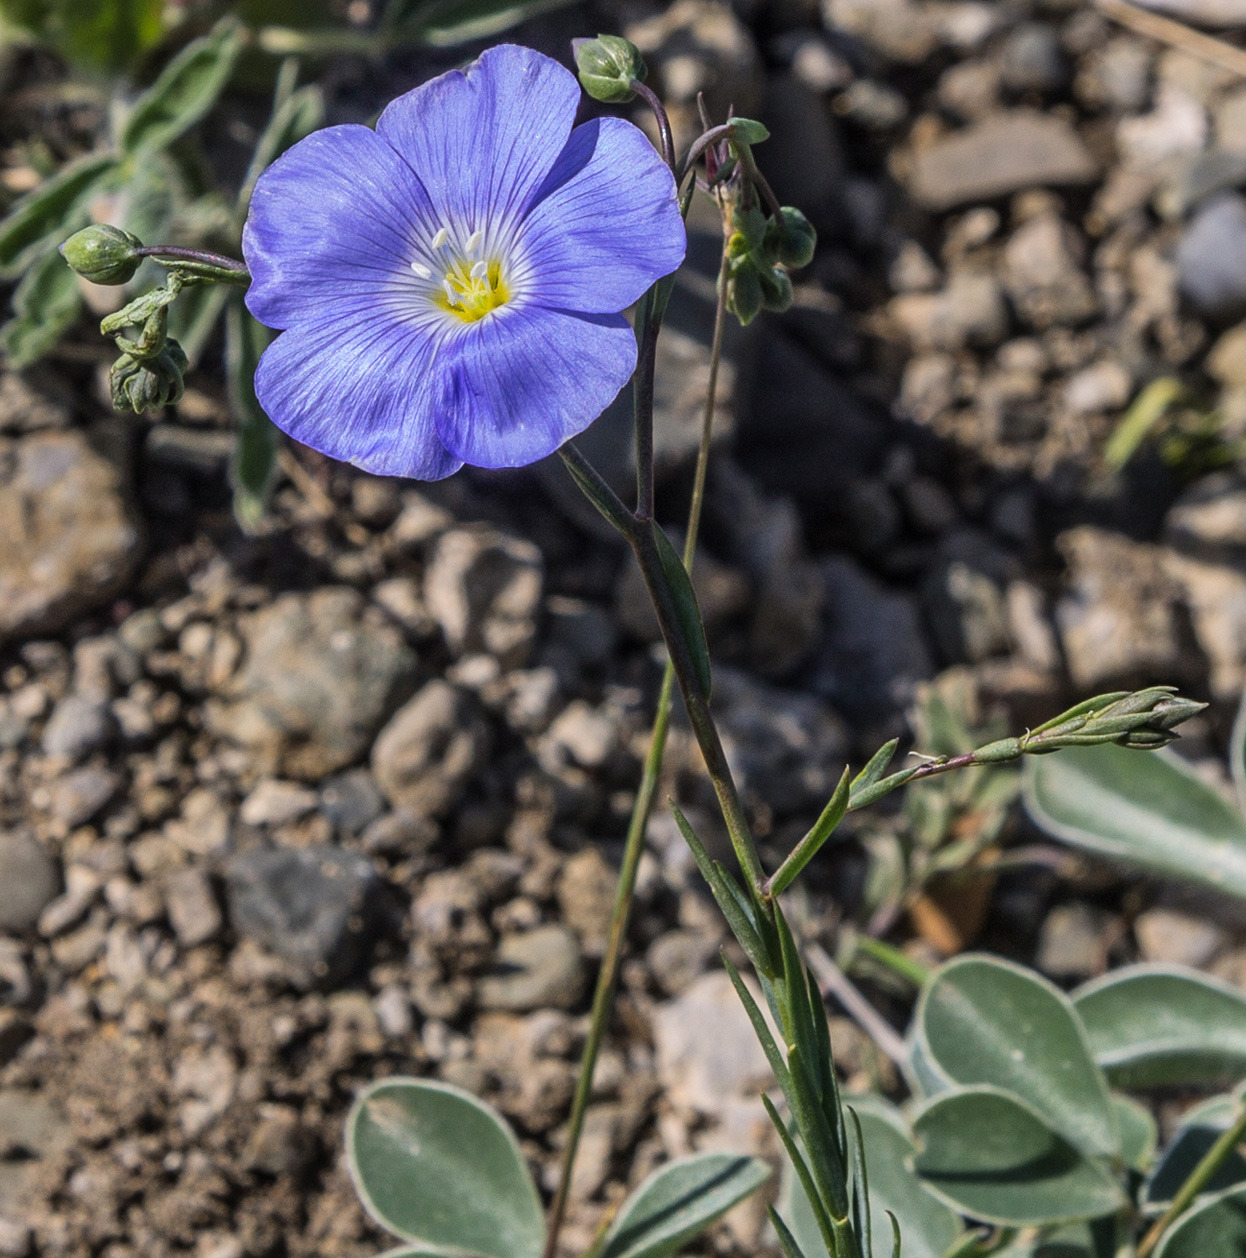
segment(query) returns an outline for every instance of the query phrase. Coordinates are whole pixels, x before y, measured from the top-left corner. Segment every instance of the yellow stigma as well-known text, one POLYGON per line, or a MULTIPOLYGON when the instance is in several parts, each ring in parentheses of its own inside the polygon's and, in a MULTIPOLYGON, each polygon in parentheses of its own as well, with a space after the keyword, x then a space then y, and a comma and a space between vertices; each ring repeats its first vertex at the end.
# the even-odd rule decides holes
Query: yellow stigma
POLYGON ((498 260, 474 261, 470 259, 456 259, 446 271, 440 288, 432 294, 434 302, 466 323, 476 322, 511 299, 511 292, 502 276, 501 265, 498 260))

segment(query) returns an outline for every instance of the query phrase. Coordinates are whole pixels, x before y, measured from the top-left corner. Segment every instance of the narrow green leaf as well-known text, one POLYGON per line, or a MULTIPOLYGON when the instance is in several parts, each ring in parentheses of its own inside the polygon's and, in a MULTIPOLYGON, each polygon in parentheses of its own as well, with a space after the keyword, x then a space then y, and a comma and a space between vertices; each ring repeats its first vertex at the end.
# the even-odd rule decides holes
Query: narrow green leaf
POLYGON ((247 174, 238 196, 237 207, 240 215, 245 215, 256 182, 265 169, 292 145, 323 125, 324 117, 323 93, 318 85, 309 85, 292 92, 275 107, 267 125, 256 144, 247 174))
POLYGON ((1169 966, 1140 965, 1121 968, 1074 991, 1072 1000, 1085 1028, 1096 1060, 1116 1086, 1134 1088, 1188 1086, 1238 1079, 1246 1072, 1246 996, 1228 984, 1195 971, 1169 966))
POLYGON ((51 350, 77 318, 81 308, 81 294, 76 275, 53 248, 32 265, 14 293, 12 304, 16 317, 0 329, 0 347, 10 367, 20 369, 35 362, 51 350))
POLYGON ((408 38, 418 37, 420 42, 440 47, 452 46, 463 42, 489 38, 517 24, 568 5, 573 0, 440 0, 421 8, 421 17, 408 28, 408 38))
POLYGON ((1120 1134, 1106 1081, 1095 1062, 1087 1035, 1068 997, 1040 975, 994 956, 965 954, 942 966, 922 991, 915 1015, 915 1035, 931 1065, 949 1081, 960 1085, 989 1084, 1006 1090, 1032 1105, 1069 1142, 1090 1156, 1113 1156, 1120 1151, 1120 1134))
POLYGON ((1154 1252, 1154 1258, 1229 1258, 1246 1253, 1246 1188, 1237 1187, 1193 1207, 1170 1229, 1154 1252))
POLYGON ((465 1091, 444 1083, 410 1078, 388 1078, 363 1089, 347 1117, 346 1144, 350 1173, 365 1209, 381 1226, 428 1252, 449 1250, 495 1258, 540 1258, 545 1234, 542 1206, 513 1132, 493 1109, 465 1091))
POLYGON ((847 1219, 849 1207, 846 1160, 841 1155, 838 1134, 829 1121, 812 1086, 805 1057, 798 1044, 788 1044, 788 1057, 793 1115, 802 1141, 808 1153, 815 1182, 820 1192, 824 1194, 835 1219, 847 1219))
POLYGON ((827 1206, 818 1190, 808 1163, 790 1130, 769 1098, 763 1094, 761 1100, 787 1154, 787 1165, 793 1173, 800 1192, 791 1194, 789 1204, 799 1202, 801 1206, 800 1220, 793 1212, 793 1221, 803 1233, 805 1246, 815 1255, 827 1254, 832 1258, 839 1258, 839 1248, 835 1239, 835 1231, 827 1206))
POLYGON ((851 786, 852 792, 857 792, 871 786, 880 779, 892 760, 899 743, 899 739, 892 739, 877 751, 861 771, 853 780, 851 786))
POLYGON ((773 1073, 785 1096, 789 1095, 791 1088, 790 1071, 781 1053, 772 1031, 755 999, 732 962, 724 955, 723 964, 744 1008, 773 1073))
POLYGON ((709 697, 712 683, 709 656, 704 627, 691 581, 680 556, 660 526, 654 522, 652 530, 666 583, 673 600, 674 608, 684 638, 692 658, 698 684, 704 696, 709 697))
POLYGON ((199 121, 211 110, 232 74, 241 46, 242 27, 232 19, 222 19, 208 35, 192 41, 168 63, 153 85, 139 97, 123 124, 118 143, 123 154, 133 156, 167 147, 199 121))
POLYGON ((849 771, 846 767, 831 798, 812 828, 787 857, 771 879, 769 889, 772 896, 781 895, 795 880, 839 825, 847 811, 850 792, 849 771))
POLYGON ((1232 895, 1246 898, 1246 819, 1171 752, 1143 753, 1115 746, 1072 748, 1028 761, 1023 776, 1024 803, 1038 827, 1064 842, 1166 877, 1203 884, 1232 895))
POLYGON ((713 1221, 757 1189, 771 1176, 770 1168, 757 1158, 723 1153, 703 1153, 671 1162, 652 1172, 625 1201, 610 1228, 601 1258, 665 1258, 709 1226, 713 1221))
POLYGON ((1166 413, 1183 395, 1185 386, 1175 377, 1161 377, 1148 384, 1130 406, 1109 439, 1104 450, 1104 458, 1109 468, 1118 469, 1123 467, 1166 413))
POLYGON ((912 1164, 928 1189, 953 1208, 974 1218, 1004 1226, 1033 1226, 1095 1218, 1124 1208, 1128 1199, 1104 1162, 1087 1158, 1049 1125, 1040 1113, 1019 1098, 993 1086, 980 1086, 947 1091, 925 1105, 913 1121, 918 1151, 912 1164))
POLYGON ((260 357, 272 338, 272 333, 251 317, 238 296, 228 305, 226 326, 226 361, 230 407, 234 418, 236 435, 230 468, 234 515, 244 532, 253 532, 263 517, 275 477, 279 436, 277 430, 260 407, 254 392, 254 378, 260 357))
POLYGON ((863 1254, 872 1254, 873 1249, 871 1230, 871 1211, 868 1189, 868 1175, 865 1157, 864 1140, 861 1123, 856 1112, 850 1105, 847 1109, 853 1137, 850 1141, 852 1181, 852 1211, 853 1227, 863 1254))
POLYGON ((792 1232, 773 1206, 769 1206, 767 1212, 771 1223, 778 1237, 786 1258, 807 1258, 792 1232))
POLYGON ((22 273, 36 258, 62 242, 88 222, 87 205, 116 170, 117 160, 113 154, 87 154, 68 164, 15 203, 8 214, 0 223, 0 279, 11 279, 22 273))

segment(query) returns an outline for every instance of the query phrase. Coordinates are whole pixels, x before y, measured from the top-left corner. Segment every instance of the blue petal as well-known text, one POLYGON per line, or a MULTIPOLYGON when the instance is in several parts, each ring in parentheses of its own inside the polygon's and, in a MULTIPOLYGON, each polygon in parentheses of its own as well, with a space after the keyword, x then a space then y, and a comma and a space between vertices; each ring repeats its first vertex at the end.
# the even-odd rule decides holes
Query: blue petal
POLYGON ((633 331, 622 315, 584 315, 533 307, 504 309, 471 325, 441 346, 436 368, 440 393, 436 413, 437 433, 445 447, 464 462, 483 467, 516 467, 535 462, 587 427, 611 402, 635 369, 637 350, 633 331))
POLYGON ((434 342, 420 326, 373 318, 298 327, 281 334, 262 356, 254 381, 260 405, 277 426, 304 445, 374 473, 434 480, 450 475, 462 465, 438 440, 432 415, 434 342))
POLYGON ((466 233, 477 229, 498 231, 515 222, 552 167, 571 131, 581 91, 574 75, 549 57, 517 45, 500 45, 488 50, 464 70, 446 73, 395 100, 381 113, 376 132, 411 164, 446 225, 466 233))
POLYGON ((524 295, 540 305, 585 312, 617 312, 636 301, 652 283, 677 269, 686 253, 686 234, 671 172, 644 134, 625 120, 604 117, 576 127, 525 219, 521 237, 525 268, 532 278, 524 295))
POLYGON ((262 324, 283 329, 342 309, 342 304, 403 306, 417 302, 420 284, 409 268, 420 247, 414 243, 428 238, 436 228, 435 216, 419 180, 395 152, 368 127, 344 125, 319 130, 296 144, 262 174, 255 189, 243 235, 243 254, 253 278, 245 300, 249 310, 262 324))

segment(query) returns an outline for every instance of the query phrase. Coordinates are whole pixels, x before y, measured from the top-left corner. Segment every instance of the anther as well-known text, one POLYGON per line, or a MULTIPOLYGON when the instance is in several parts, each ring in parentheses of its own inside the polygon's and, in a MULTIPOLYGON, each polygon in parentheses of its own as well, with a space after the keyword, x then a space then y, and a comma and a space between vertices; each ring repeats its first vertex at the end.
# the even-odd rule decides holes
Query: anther
POLYGON ((471 233, 466 242, 466 250, 469 254, 474 252, 479 248, 483 241, 483 230, 477 229, 471 233))
POLYGON ((480 280, 486 276, 488 269, 488 264, 483 260, 475 262, 470 271, 470 277, 474 280, 480 280))
POLYGON ((459 305, 458 296, 451 284, 449 280, 443 280, 442 285, 447 297, 448 302, 452 305, 459 305))
POLYGON ((446 244, 449 238, 449 233, 445 227, 441 227, 437 231, 432 239, 431 243, 433 248, 440 248, 446 244))
POLYGON ((429 267, 417 261, 412 261, 410 265, 411 270, 419 277, 426 280, 431 279, 433 273, 429 267))

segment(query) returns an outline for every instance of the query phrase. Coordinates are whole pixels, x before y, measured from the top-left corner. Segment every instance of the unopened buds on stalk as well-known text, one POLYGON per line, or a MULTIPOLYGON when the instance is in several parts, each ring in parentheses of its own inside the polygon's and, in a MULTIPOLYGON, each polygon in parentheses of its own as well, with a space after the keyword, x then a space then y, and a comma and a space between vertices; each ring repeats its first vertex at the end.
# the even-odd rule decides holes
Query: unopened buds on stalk
POLYGON ((103 224, 88 227, 77 232, 61 245, 59 251, 73 270, 91 282, 103 285, 121 285, 132 279, 142 260, 140 253, 141 241, 130 233, 111 225, 103 224))
POLYGON ((643 83, 647 75, 647 68, 638 49, 627 40, 619 36, 600 35, 595 39, 574 40, 573 45, 581 85, 586 93, 595 100, 607 103, 628 103, 636 94, 632 83, 643 83))
POLYGON ((729 310, 746 326, 762 308, 781 313, 791 305, 793 298, 792 285, 786 269, 805 266, 812 258, 817 235, 803 214, 792 207, 782 207, 779 217, 768 217, 755 204, 744 210, 738 203, 733 211, 732 232, 728 242, 727 302, 729 310))

